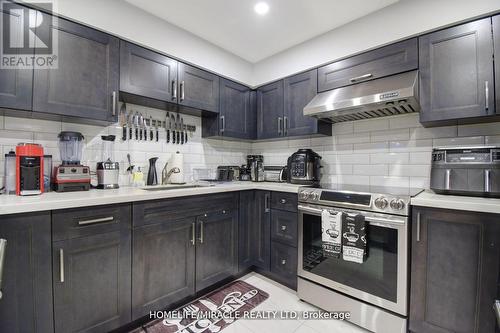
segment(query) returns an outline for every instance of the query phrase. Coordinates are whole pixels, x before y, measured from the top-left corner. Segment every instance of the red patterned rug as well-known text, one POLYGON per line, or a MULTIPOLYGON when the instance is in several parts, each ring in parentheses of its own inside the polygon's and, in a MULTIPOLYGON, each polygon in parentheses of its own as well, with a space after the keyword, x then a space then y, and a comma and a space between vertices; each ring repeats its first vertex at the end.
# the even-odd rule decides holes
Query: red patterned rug
POLYGON ((141 328, 133 331, 135 333, 185 333, 183 332, 214 333, 219 332, 239 318, 243 316, 269 297, 267 293, 243 281, 235 281, 231 283, 171 312, 172 317, 163 319, 157 319, 145 325, 141 328))

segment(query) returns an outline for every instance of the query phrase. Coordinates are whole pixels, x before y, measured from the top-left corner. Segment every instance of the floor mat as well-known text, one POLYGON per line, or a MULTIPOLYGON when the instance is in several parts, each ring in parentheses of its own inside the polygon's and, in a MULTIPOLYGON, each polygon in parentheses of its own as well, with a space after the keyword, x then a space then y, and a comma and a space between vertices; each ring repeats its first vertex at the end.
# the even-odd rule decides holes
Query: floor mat
POLYGON ((178 316, 162 320, 157 319, 143 326, 142 328, 133 332, 159 333, 192 332, 214 333, 219 332, 236 320, 246 312, 248 312, 267 299, 270 296, 265 292, 243 281, 235 281, 231 283, 173 311, 178 316))

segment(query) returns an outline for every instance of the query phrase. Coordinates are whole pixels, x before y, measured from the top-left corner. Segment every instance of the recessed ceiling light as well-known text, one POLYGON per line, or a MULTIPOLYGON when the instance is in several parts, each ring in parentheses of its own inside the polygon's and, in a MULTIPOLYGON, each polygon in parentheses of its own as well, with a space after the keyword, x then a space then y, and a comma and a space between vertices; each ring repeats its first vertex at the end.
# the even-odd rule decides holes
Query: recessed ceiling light
POLYGON ((269 9, 269 5, 265 2, 258 2, 254 7, 255 12, 260 15, 264 15, 268 13, 269 9))

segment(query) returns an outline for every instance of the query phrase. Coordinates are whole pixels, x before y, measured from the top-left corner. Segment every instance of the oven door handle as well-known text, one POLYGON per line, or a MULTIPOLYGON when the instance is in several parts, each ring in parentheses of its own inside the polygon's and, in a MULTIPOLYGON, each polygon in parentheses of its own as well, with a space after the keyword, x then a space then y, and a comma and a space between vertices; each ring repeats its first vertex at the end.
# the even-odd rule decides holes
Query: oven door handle
POLYGON ((321 215, 322 211, 322 209, 315 208, 302 205, 298 205, 298 210, 314 214, 321 215))
MULTIPOLYGON (((383 226, 394 225, 398 226, 399 225, 405 225, 405 219, 386 219, 386 218, 370 216, 370 217, 365 216, 365 220, 373 225, 383 226)), ((317 215, 321 215, 322 209, 302 205, 298 205, 299 210, 307 213, 311 213, 317 215)), ((356 216, 340 210, 329 209, 327 210, 334 214, 338 212, 341 212, 352 217, 356 216)), ((362 215, 364 214, 359 213, 362 215)))

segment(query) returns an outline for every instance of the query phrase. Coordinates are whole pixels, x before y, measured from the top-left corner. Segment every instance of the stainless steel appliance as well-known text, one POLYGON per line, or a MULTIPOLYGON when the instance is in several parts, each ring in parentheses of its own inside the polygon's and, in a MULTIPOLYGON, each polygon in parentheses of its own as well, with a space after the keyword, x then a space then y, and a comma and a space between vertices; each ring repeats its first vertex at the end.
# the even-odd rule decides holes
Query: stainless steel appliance
POLYGON ((460 147, 456 148, 437 148, 433 150, 431 171, 430 188, 438 193, 478 196, 483 196, 500 197, 500 147, 460 147))
POLYGON ((343 87, 320 93, 313 98, 305 107, 303 111, 304 115, 311 116, 324 120, 328 120, 333 123, 379 117, 416 112, 420 111, 420 106, 418 100, 418 71, 411 71, 404 73, 382 78, 349 86, 343 87))
POLYGON ((247 155, 247 164, 250 170, 250 174, 252 182, 261 182, 265 181, 264 175, 264 171, 263 156, 261 155, 247 155))
POLYGON ((16 156, 15 152, 11 150, 8 154, 5 154, 4 177, 5 175, 5 194, 16 194, 16 156))
POLYGON ((217 180, 220 181, 235 181, 239 180, 240 176, 240 167, 238 166, 218 166, 217 169, 217 180))
POLYGON ((287 167, 285 166, 264 166, 264 180, 270 182, 287 182, 288 176, 287 167))
POLYGON ((321 177, 321 156, 316 153, 311 149, 300 149, 291 155, 288 159, 287 166, 289 178, 289 182, 293 184, 312 185, 318 185, 320 181, 321 177))
POLYGON ((78 132, 63 131, 58 135, 59 141, 59 147, 62 164, 54 168, 53 183, 55 191, 59 192, 80 191, 86 191, 90 189, 90 180, 91 182, 90 169, 88 166, 81 165, 80 161, 82 156, 84 143, 84 136, 78 132))
POLYGON ((417 194, 422 190, 411 190, 399 188, 381 188, 365 186, 345 186, 318 188, 303 188, 299 190, 299 241, 298 264, 298 294, 301 299, 329 311, 348 311, 352 314, 350 321, 374 332, 392 333, 396 332, 401 333, 406 332, 408 308, 408 250, 410 203, 410 197, 417 194), (362 214, 367 225, 367 256, 365 261, 360 264, 329 256, 324 256, 322 249, 322 213, 324 209, 334 213, 341 212, 351 215, 362 214))
POLYGON ((119 188, 119 163, 114 161, 114 142, 116 138, 115 135, 108 135, 106 136, 101 136, 103 146, 102 147, 102 161, 97 163, 97 169, 96 167, 98 182, 97 189, 115 189, 119 188))

